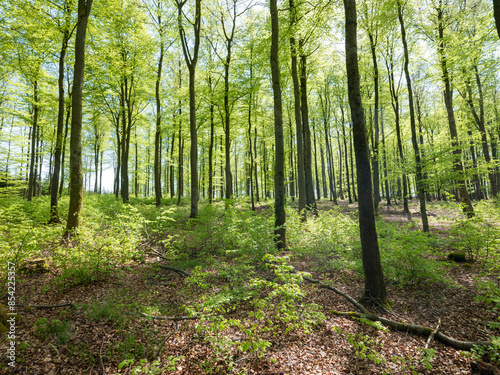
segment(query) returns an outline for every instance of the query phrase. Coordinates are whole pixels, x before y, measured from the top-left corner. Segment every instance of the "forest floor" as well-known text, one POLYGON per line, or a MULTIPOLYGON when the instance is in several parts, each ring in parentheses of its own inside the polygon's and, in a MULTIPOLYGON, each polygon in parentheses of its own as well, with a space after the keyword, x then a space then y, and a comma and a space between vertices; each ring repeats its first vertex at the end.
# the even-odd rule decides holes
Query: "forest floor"
MULTIPOLYGON (((16 281, 16 301, 21 305, 16 308, 21 318, 16 327, 17 344, 15 368, 1 365, 0 373, 44 375, 69 374, 219 374, 242 373, 267 375, 276 374, 471 374, 471 356, 432 339, 426 350, 427 336, 377 327, 352 318, 334 315, 331 311, 357 311, 347 300, 329 290, 307 283, 301 284, 307 302, 319 305, 325 317, 317 324, 311 325, 309 330, 291 329, 287 332, 276 326, 271 330, 259 330, 260 338, 270 343, 266 349, 257 346, 255 351, 238 350, 237 344, 252 334, 229 323, 216 328, 225 334, 213 333, 212 326, 233 320, 245 321, 254 306, 244 300, 219 312, 227 320, 215 322, 208 313, 205 320, 194 319, 174 320, 148 318, 141 314, 143 306, 150 306, 149 315, 180 317, 188 315, 183 307, 202 303, 205 288, 186 288, 186 276, 159 268, 157 256, 148 253, 140 262, 121 265, 118 272, 101 281, 78 285, 53 284, 59 273, 49 264, 50 272, 42 274, 18 274, 16 281), (43 308, 25 306, 56 305, 70 302, 71 306, 43 308)), ((500 336, 500 331, 490 322, 499 322, 498 311, 484 298, 479 298, 478 281, 485 278, 481 262, 454 263, 445 258, 452 248, 438 246, 430 257, 433 262, 445 265, 446 282, 417 282, 413 285, 388 282, 388 295, 393 304, 391 311, 372 310, 376 314, 394 320, 435 328, 440 320, 440 331, 456 339, 468 341, 490 340, 494 336, 500 336)), ((313 278, 320 280, 328 279, 338 288, 357 299, 362 293, 364 285, 360 274, 348 269, 317 270, 317 258, 303 255, 291 257, 291 263, 297 270, 310 272, 313 278)), ((432 220, 432 231, 438 237, 447 237, 454 214, 436 204, 428 207, 432 220)), ((380 216, 384 221, 407 226, 409 217, 402 213, 402 206, 380 205, 380 216)), ((210 278, 210 291, 225 290, 229 276, 210 278)), ((356 206, 341 202, 341 215, 355 215, 356 206)), ((412 220, 416 229, 419 225, 418 206, 411 204, 412 220)), ((332 209, 332 202, 323 201, 319 203, 320 213, 332 209)), ((216 262, 205 270, 216 273, 221 266, 216 262)), ((263 206, 261 214, 268 212, 269 206, 263 206)), ((188 234, 183 241, 191 240, 188 234)))

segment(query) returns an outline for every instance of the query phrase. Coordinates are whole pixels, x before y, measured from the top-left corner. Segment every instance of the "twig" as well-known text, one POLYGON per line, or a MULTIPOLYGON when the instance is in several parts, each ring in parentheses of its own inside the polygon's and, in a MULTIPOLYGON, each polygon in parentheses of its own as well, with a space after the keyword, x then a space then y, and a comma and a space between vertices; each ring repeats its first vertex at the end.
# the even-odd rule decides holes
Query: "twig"
POLYGON ((181 269, 163 265, 164 264, 158 263, 157 263, 160 268, 178 273, 180 275, 186 277, 191 277, 191 274, 188 272, 181 269))
POLYGON ((105 370, 102 357, 102 350, 104 342, 104 338, 103 336, 99 352, 100 363, 101 363, 103 374, 105 374, 105 370))
POLYGON ((158 349, 156 353, 155 358, 159 358, 158 357, 160 354, 161 350, 169 339, 179 330, 179 326, 180 327, 178 322, 176 322, 176 328, 163 342, 158 349))
POLYGON ((51 343, 48 344, 54 349, 57 354, 58 358, 60 355, 58 349, 51 343))
POLYGON ((164 316, 150 315, 143 313, 141 313, 139 314, 147 318, 157 319, 164 320, 178 321, 187 320, 196 320, 200 318, 199 316, 179 316, 175 317, 169 316, 164 316))
POLYGON ((426 350, 427 350, 431 341, 434 337, 438 331, 441 323, 441 319, 439 317, 438 323, 435 329, 429 337, 424 348, 426 350))
POLYGON ((72 303, 61 303, 63 304, 49 305, 37 305, 21 304, 17 304, 14 306, 18 307, 33 308, 56 308, 69 306, 77 308, 76 307, 76 305, 72 303))

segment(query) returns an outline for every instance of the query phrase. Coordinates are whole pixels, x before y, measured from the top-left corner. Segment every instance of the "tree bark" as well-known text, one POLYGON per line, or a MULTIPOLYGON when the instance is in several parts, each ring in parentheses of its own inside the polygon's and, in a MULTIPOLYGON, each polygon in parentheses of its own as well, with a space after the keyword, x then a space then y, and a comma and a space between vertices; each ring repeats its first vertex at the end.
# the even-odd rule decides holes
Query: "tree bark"
POLYGON ((161 132, 162 112, 160 96, 160 87, 162 75, 162 70, 165 51, 164 40, 164 32, 161 14, 161 0, 158 0, 157 7, 158 14, 157 18, 158 22, 158 28, 160 40, 160 47, 156 81, 155 88, 156 110, 156 124, 155 137, 154 168, 155 202, 157 208, 161 205, 162 192, 161 183, 161 132))
POLYGON ((359 199, 359 218, 363 265, 365 278, 365 288, 362 300, 367 303, 387 306, 388 302, 381 263, 375 221, 370 164, 370 159, 364 114, 361 98, 359 76, 357 45, 357 39, 356 0, 344 0, 346 41, 346 68, 348 83, 349 104, 350 104, 357 172, 357 183, 359 199))
POLYGON ((462 164, 461 155, 462 151, 459 142, 453 106, 453 92, 452 92, 450 79, 448 71, 447 60, 445 53, 444 28, 443 15, 442 0, 440 0, 437 9, 436 7, 438 26, 437 24, 438 34, 438 46, 437 46, 444 88, 444 98, 447 114, 451 140, 451 144, 453 149, 454 160, 453 165, 458 181, 458 188, 460 199, 464 205, 463 210, 468 217, 474 216, 474 210, 467 190, 465 185, 464 176, 464 169, 462 164))
POLYGON ((306 191, 305 168, 304 143, 302 123, 301 106, 300 87, 297 63, 297 58, 298 54, 297 47, 297 43, 295 37, 295 29, 297 26, 297 11, 294 0, 289 0, 290 14, 290 22, 291 32, 290 36, 291 62, 291 72, 293 84, 294 102, 294 110, 296 129, 297 156, 296 160, 298 173, 297 172, 298 190, 298 210, 302 221, 306 221, 307 217, 305 209, 307 204, 306 191))
POLYGON ((274 122, 275 144, 275 225, 276 246, 280 249, 284 249, 287 245, 286 241, 285 214, 284 168, 284 148, 281 91, 280 78, 279 55, 279 28, 277 0, 270 0, 271 27, 272 31, 271 38, 270 63, 271 67, 274 102, 274 122))
POLYGON ((398 16, 401 28, 401 32, 404 51, 404 68, 407 85, 409 105, 410 115, 410 120, 412 143, 415 155, 416 169, 416 181, 418 193, 418 197, 420 202, 420 208, 423 230, 423 232, 429 232, 429 227, 426 208, 426 200, 424 188, 424 182, 422 170, 422 162, 418 142, 416 130, 415 112, 413 98, 412 82, 409 70, 409 55, 406 37, 406 32, 403 15, 403 8, 401 4, 398 0, 398 16))
POLYGON ((78 19, 75 46, 75 57, 73 87, 72 102, 72 117, 71 128, 70 151, 70 196, 69 209, 66 230, 64 236, 67 240, 75 230, 81 226, 81 214, 83 206, 83 186, 82 163, 82 127, 83 109, 82 111, 84 73, 85 63, 85 42, 88 19, 89 18, 93 0, 78 0, 78 19))
POLYGON ((190 130, 190 166, 191 188, 191 199, 190 218, 196 218, 198 215, 198 201, 199 197, 198 174, 198 142, 196 120, 196 96, 195 87, 196 67, 200 43, 201 19, 201 0, 195 0, 195 18, 192 24, 194 32, 193 51, 189 50, 189 43, 187 39, 182 21, 184 14, 182 9, 187 0, 176 0, 178 12, 178 25, 184 58, 189 72, 189 108, 190 130))
POLYGON ((61 156, 63 145, 64 119, 65 113, 65 99, 64 80, 65 60, 68 47, 68 42, 71 36, 70 29, 70 22, 71 10, 66 1, 64 3, 65 27, 62 37, 62 43, 59 58, 58 85, 58 112, 56 136, 56 142, 54 156, 54 169, 51 178, 50 187, 51 202, 49 223, 60 223, 58 208, 58 200, 59 196, 58 192, 61 167, 61 156))

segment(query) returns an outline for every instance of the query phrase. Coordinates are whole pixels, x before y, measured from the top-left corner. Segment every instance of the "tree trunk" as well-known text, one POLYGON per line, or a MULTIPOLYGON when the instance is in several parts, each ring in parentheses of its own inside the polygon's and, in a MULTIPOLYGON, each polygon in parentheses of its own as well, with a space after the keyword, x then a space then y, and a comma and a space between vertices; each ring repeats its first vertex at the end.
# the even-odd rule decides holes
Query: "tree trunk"
POLYGON ((416 168, 416 181, 418 193, 418 197, 420 202, 420 209, 423 228, 423 232, 429 232, 429 227, 426 208, 426 203, 424 187, 424 183, 422 169, 422 163, 418 143, 416 128, 415 113, 413 99, 413 94, 411 77, 409 71, 409 57, 403 13, 402 5, 398 1, 398 16, 401 28, 401 32, 404 51, 404 68, 407 85, 409 105, 410 115, 410 121, 413 147, 415 156, 416 168))
POLYGON ((370 160, 365 121, 361 98, 359 83, 359 72, 358 67, 356 5, 355 0, 344 0, 344 4, 346 16, 346 68, 348 83, 349 102, 351 110, 351 117, 353 124, 353 132, 357 172, 357 180, 359 199, 359 218, 363 265, 365 278, 365 288, 362 300, 371 304, 375 304, 386 307, 388 303, 380 257, 375 222, 370 165, 370 160))
POLYGON ((186 63, 189 73, 189 99, 190 139, 191 143, 190 148, 191 200, 190 218, 196 218, 198 215, 198 201, 199 197, 198 174, 198 142, 196 120, 196 104, 195 87, 196 67, 200 43, 201 17, 201 0, 195 0, 195 18, 192 24, 194 33, 193 50, 191 53, 189 50, 189 45, 182 22, 184 15, 182 9, 186 2, 176 0, 178 12, 178 24, 183 52, 186 63))
MULTIPOLYGON (((387 66, 388 71, 389 85, 391 96, 391 101, 395 116, 395 123, 397 139, 397 147, 399 158, 400 165, 402 169, 406 168, 405 167, 405 160, 403 150, 401 132, 400 121, 399 98, 399 87, 396 89, 394 73, 394 60, 393 62, 394 54, 393 56, 394 50, 388 51, 387 66)), ((403 204, 403 209, 404 213, 409 213, 408 199, 408 194, 407 175, 403 169, 402 175, 402 186, 403 190, 402 194, 403 204)))
POLYGON ((162 112, 160 96, 160 86, 162 74, 163 61, 165 52, 163 27, 161 15, 161 1, 158 0, 158 27, 160 39, 160 54, 158 64, 155 88, 156 110, 156 124, 155 139, 154 172, 155 196, 155 203, 158 208, 161 204, 162 193, 161 182, 161 152, 160 148, 161 144, 161 132, 162 112))
POLYGON ((291 62, 291 72, 293 84, 294 102, 294 110, 296 129, 297 156, 296 160, 298 172, 297 174, 298 188, 298 210, 302 221, 305 221, 307 217, 305 209, 307 204, 306 191, 304 145, 302 122, 301 107, 300 87, 297 63, 297 58, 298 54, 297 47, 297 43, 295 39, 295 30, 297 22, 297 11, 294 0, 289 0, 290 12, 290 22, 291 32, 290 36, 291 62))
POLYGON ((64 5, 65 9, 65 16, 68 21, 66 23, 67 28, 63 32, 61 49, 59 57, 58 88, 58 112, 56 136, 56 141, 54 157, 54 168, 50 184, 51 190, 50 188, 51 202, 49 223, 60 223, 58 208, 58 200, 59 196, 58 192, 61 167, 61 156, 63 144, 65 105, 64 77, 65 61, 70 35, 69 24, 69 16, 71 15, 71 11, 65 1, 64 5))
POLYGON ((270 0, 271 28, 272 28, 271 41, 270 61, 272 77, 272 82, 274 98, 275 158, 275 226, 276 246, 280 249, 286 248, 285 207, 284 180, 284 142, 283 135, 282 104, 280 78, 279 55, 279 28, 277 0, 270 0))
POLYGON ((27 200, 31 201, 35 193, 35 188, 36 184, 37 174, 35 170, 35 166, 37 146, 37 141, 39 129, 38 124, 39 111, 38 94, 38 82, 35 78, 33 85, 33 124, 31 134, 31 152, 30 157, 29 176, 28 191, 27 200))
POLYGON ((84 71, 85 63, 85 42, 87 25, 92 5, 93 0, 78 0, 78 20, 75 45, 75 60, 73 85, 71 135, 70 144, 70 196, 69 209, 66 229, 64 237, 68 240, 71 235, 81 224, 81 214, 83 206, 83 186, 82 163, 82 148, 81 144, 82 136, 82 119, 83 115, 82 111, 84 71))
POLYGON ((385 186, 385 193, 387 202, 387 206, 391 206, 390 194, 389 183, 388 179, 387 158, 387 154, 385 140, 384 126, 383 119, 383 113, 382 111, 381 120, 382 144, 383 152, 383 163, 385 186))
POLYGON ((300 81, 301 105, 302 119, 304 159, 305 184, 306 198, 306 205, 307 209, 312 210, 317 217, 318 211, 317 213, 316 201, 314 195, 314 187, 312 173, 312 154, 311 139, 309 123, 309 117, 307 95, 307 57, 302 54, 300 68, 301 66, 300 81))
POLYGON ((451 88, 451 84, 448 71, 447 61, 445 53, 444 30, 442 0, 440 0, 437 9, 436 7, 438 24, 438 52, 442 74, 442 78, 444 86, 444 96, 448 119, 451 140, 451 144, 453 149, 454 161, 453 163, 455 172, 458 180, 458 188, 460 199, 464 205, 463 210, 465 214, 469 217, 474 215, 473 207, 467 190, 465 185, 463 171, 464 173, 461 157, 462 150, 461 150, 459 142, 453 106, 453 93, 451 88))
POLYGON ((376 36, 374 36, 372 32, 368 32, 373 65, 374 96, 374 114, 373 118, 374 122, 374 132, 373 155, 372 163, 373 173, 373 183, 374 205, 375 212, 378 212, 378 210, 380 199, 380 190, 379 167, 379 124, 378 120, 379 108, 379 73, 376 52, 376 47, 377 43, 376 36))
POLYGON ((314 158, 315 172, 316 186, 317 196, 317 200, 320 200, 321 198, 320 182, 318 172, 317 150, 316 133, 316 132, 314 128, 314 120, 312 125, 313 129, 313 133, 314 139, 313 137, 314 149, 314 158))

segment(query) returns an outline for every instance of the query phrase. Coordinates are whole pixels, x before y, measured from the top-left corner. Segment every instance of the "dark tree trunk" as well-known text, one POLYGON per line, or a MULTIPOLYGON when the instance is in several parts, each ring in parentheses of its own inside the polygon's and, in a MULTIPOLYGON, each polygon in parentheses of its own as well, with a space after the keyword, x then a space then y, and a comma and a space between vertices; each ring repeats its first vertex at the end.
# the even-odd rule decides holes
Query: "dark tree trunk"
POLYGON ((345 122, 342 122, 342 131, 344 148, 346 172, 346 178, 348 193, 349 204, 352 204, 353 202, 351 194, 350 180, 349 169, 348 154, 347 141, 347 137, 345 129, 345 122))
MULTIPOLYGON (((255 181, 255 190, 256 202, 260 201, 259 187, 258 174, 258 166, 257 161, 255 161, 254 167, 255 181)), ((254 129, 254 160, 256 160, 257 160, 257 126, 255 126, 254 129)))
POLYGON ((365 288, 362 300, 371 304, 376 304, 382 306, 387 306, 388 302, 381 263, 376 229, 372 190, 369 149, 366 134, 366 129, 359 84, 359 78, 356 28, 357 30, 356 11, 356 0, 344 0, 344 4, 346 16, 346 67, 348 83, 349 102, 351 110, 351 117, 353 124, 353 132, 356 160, 359 201, 359 218, 363 265, 365 278, 365 288))
POLYGON ((250 160, 249 167, 249 193, 251 197, 251 209, 255 212, 254 188, 253 181, 253 170, 254 160, 252 146, 252 116, 253 94, 253 44, 250 48, 250 88, 249 92, 248 113, 248 129, 249 151, 250 160))
POLYGON ((58 88, 58 112, 56 136, 56 141, 54 157, 54 169, 51 177, 50 188, 51 202, 49 223, 60 223, 58 208, 58 200, 59 196, 58 192, 61 167, 61 156, 63 145, 64 119, 65 113, 65 101, 64 80, 65 60, 68 47, 68 42, 71 35, 70 30, 70 22, 71 10, 66 2, 64 3, 65 21, 65 28, 63 32, 61 49, 59 57, 58 88))
POLYGON ((383 119, 383 114, 382 112, 381 119, 381 127, 382 137, 383 159, 383 163, 385 186, 385 193, 387 202, 387 206, 391 206, 390 194, 389 183, 388 179, 387 158, 387 154, 385 140, 384 126, 383 119))
POLYGON ((189 46, 182 20, 183 20, 184 14, 182 9, 187 0, 180 1, 176 0, 178 15, 177 19, 182 47, 184 56, 189 73, 189 108, 190 130, 190 139, 191 143, 190 150, 191 197, 191 203, 190 218, 196 218, 198 215, 198 201, 199 197, 198 174, 198 145, 196 119, 196 108, 195 85, 196 67, 200 43, 201 19, 201 0, 195 0, 195 18, 192 24, 194 33, 193 50, 189 52, 189 46))
POLYGON ((497 32, 500 38, 500 0, 493 0, 494 14, 495 21, 497 32))
POLYGON ((322 146, 320 146, 321 161, 322 179, 323 196, 326 198, 328 197, 327 189, 326 174, 325 164, 324 155, 324 151, 322 146))
MULTIPOLYGON (((62 146, 61 167, 61 172, 60 177, 61 175, 59 186, 59 192, 58 190, 59 197, 61 197, 63 189, 64 183, 65 161, 66 147, 66 143, 69 127, 70 118, 71 112, 71 107, 69 104, 66 110, 66 115, 65 126, 63 142, 62 146)), ((72 94, 70 91, 69 95, 70 99, 72 94)))
POLYGON ((271 27, 272 29, 270 59, 272 78, 272 82, 274 97, 274 112, 275 146, 275 225, 276 246, 280 249, 286 248, 285 207, 284 177, 284 148, 281 91, 280 78, 279 55, 279 29, 277 0, 270 0, 271 27))
POLYGON ((300 84, 297 63, 297 58, 298 54, 297 47, 297 43, 295 37, 295 29, 297 26, 297 9, 293 0, 289 0, 290 12, 290 26, 292 30, 290 35, 291 63, 291 72, 293 84, 294 102, 294 111, 296 127, 297 149, 297 156, 296 160, 298 173, 297 172, 298 190, 298 208, 301 219, 303 222, 307 218, 305 209, 307 204, 306 187, 305 162, 304 151, 304 144, 302 120, 301 109, 300 84))
POLYGON ((289 120, 290 138, 290 181, 289 186, 290 194, 292 202, 294 202, 296 193, 295 192, 295 175, 294 158, 294 154, 293 139, 294 139, 291 119, 289 120))
POLYGON ((75 57, 73 87, 72 100, 72 116, 70 146, 70 196, 69 209, 66 229, 64 237, 68 240, 71 235, 81 224, 81 214, 83 206, 83 186, 82 163, 82 124, 83 112, 82 108, 85 59, 85 42, 88 19, 90 14, 93 0, 78 0, 78 19, 75 46, 75 57))
POLYGON ((39 95, 38 88, 38 82, 39 81, 35 80, 33 86, 33 122, 31 134, 31 148, 30 159, 29 174, 28 191, 27 200, 31 201, 35 193, 37 174, 35 170, 36 166, 35 167, 38 134, 39 130, 38 125, 39 110, 38 95, 39 95))
POLYGON ((184 152, 183 147, 184 143, 184 139, 182 138, 182 134, 181 130, 182 126, 181 112, 181 108, 179 106, 179 123, 178 142, 179 146, 178 157, 178 192, 177 205, 181 205, 181 199, 183 194, 184 176, 183 164, 184 164, 183 156, 184 152))
POLYGON ((208 173, 209 175, 208 196, 208 200, 211 204, 214 196, 213 177, 214 174, 213 169, 213 160, 214 138, 214 125, 215 127, 214 118, 214 106, 212 86, 212 79, 210 75, 209 80, 209 86, 211 98, 210 99, 210 134, 209 157, 209 169, 208 173))
POLYGON ((439 0, 439 4, 436 9, 437 13, 438 29, 438 51, 444 88, 444 96, 448 119, 452 148, 453 148, 454 162, 454 170, 456 173, 458 181, 458 188, 460 199, 464 205, 463 210, 465 214, 469 217, 474 215, 473 207, 467 190, 465 185, 463 173, 464 169, 462 164, 461 155, 462 151, 459 142, 453 106, 453 93, 451 88, 451 84, 448 71, 447 60, 445 53, 444 30, 442 0, 439 0))
POLYGON ((306 198, 306 205, 307 209, 312 210, 315 215, 318 215, 314 193, 314 187, 312 173, 312 151, 310 130, 309 123, 308 101, 307 98, 308 95, 307 90, 307 58, 305 55, 301 55, 301 61, 300 68, 301 66, 300 81, 301 103, 302 120, 304 159, 304 163, 306 198))
POLYGON ((162 74, 163 61, 165 52, 164 39, 164 32, 161 15, 161 0, 158 0, 157 7, 158 5, 158 12, 157 21, 160 40, 160 51, 155 88, 156 110, 156 122, 155 141, 154 164, 154 173, 155 195, 155 203, 158 208, 161 204, 162 193, 161 182, 161 132, 162 112, 160 96, 160 86, 162 74))
POLYGON ((422 163, 419 148, 416 129, 415 113, 413 99, 413 94, 411 77, 409 71, 409 57, 403 13, 402 5, 398 2, 398 17, 400 22, 402 39, 404 50, 404 68, 407 85, 409 105, 412 142, 415 156, 416 168, 416 181, 418 193, 418 197, 420 202, 420 209, 423 228, 423 232, 429 232, 429 227, 426 208, 426 203, 424 187, 424 182, 422 170, 422 163))
POLYGON ((316 182, 317 200, 321 200, 321 195, 320 182, 318 172, 317 150, 316 133, 314 126, 314 120, 312 125, 313 129, 313 133, 314 153, 315 175, 316 182))
POLYGON ((380 194, 379 163, 379 123, 378 119, 379 113, 379 73, 376 52, 377 38, 375 34, 375 37, 371 31, 368 34, 370 42, 370 46, 372 58, 373 66, 374 95, 374 114, 373 118, 374 122, 374 132, 373 155, 372 161, 373 175, 373 183, 374 205, 375 212, 378 212, 378 208, 380 200, 380 194))
MULTIPOLYGON (((389 86, 391 95, 391 101, 395 116, 395 123, 397 139, 397 146, 400 164, 403 169, 405 168, 405 161, 402 143, 400 120, 399 97, 399 85, 397 89, 396 88, 394 73, 394 60, 393 62, 394 54, 394 49, 389 52, 388 50, 387 65, 389 82, 389 86)), ((409 213, 408 198, 408 188, 407 175, 403 170, 402 177, 402 183, 403 193, 402 191, 403 207, 404 213, 409 213)))

